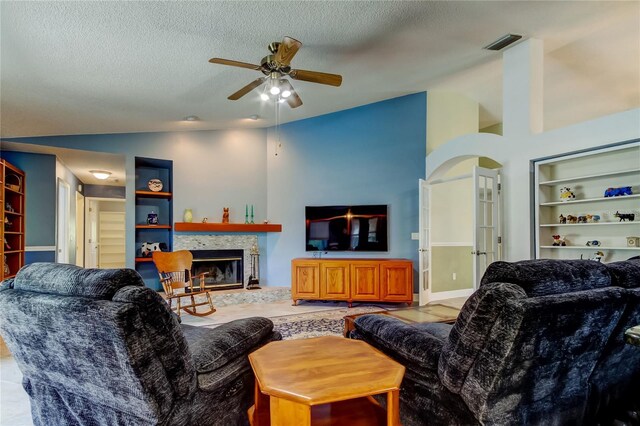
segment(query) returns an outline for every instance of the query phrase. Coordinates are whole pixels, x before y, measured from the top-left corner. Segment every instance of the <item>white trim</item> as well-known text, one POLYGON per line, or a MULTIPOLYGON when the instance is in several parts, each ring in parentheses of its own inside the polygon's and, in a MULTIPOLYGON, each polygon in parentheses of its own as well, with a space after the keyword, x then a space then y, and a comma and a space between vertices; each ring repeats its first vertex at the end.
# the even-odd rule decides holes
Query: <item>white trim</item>
POLYGON ((431 245, 433 247, 449 247, 447 246, 456 247, 465 247, 463 246, 473 247, 473 242, 432 242, 431 245))
POLYGON ((56 251, 56 246, 26 246, 25 249, 26 252, 35 252, 56 251))
POLYGON ((430 302, 438 300, 461 297, 468 297, 475 291, 471 288, 466 289, 449 291, 437 292, 432 292, 430 295, 430 302))

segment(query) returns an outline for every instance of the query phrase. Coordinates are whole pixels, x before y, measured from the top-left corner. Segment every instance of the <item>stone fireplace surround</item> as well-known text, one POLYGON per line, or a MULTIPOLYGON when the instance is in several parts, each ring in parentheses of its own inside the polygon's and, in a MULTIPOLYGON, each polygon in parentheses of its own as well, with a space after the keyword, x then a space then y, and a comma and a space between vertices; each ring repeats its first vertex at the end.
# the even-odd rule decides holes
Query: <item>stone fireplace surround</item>
POLYGON ((173 243, 173 250, 224 250, 239 249, 243 250, 243 269, 244 281, 243 286, 246 286, 246 282, 251 274, 251 268, 250 249, 254 244, 258 245, 258 239, 257 235, 212 235, 194 234, 188 235, 178 234, 174 234, 173 243))

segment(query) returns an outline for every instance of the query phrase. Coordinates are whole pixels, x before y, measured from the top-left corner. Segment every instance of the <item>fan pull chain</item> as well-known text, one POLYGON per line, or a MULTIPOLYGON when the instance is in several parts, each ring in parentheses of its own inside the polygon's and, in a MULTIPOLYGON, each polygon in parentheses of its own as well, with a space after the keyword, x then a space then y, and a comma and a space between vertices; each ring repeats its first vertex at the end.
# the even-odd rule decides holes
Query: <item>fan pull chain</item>
POLYGON ((280 113, 279 108, 280 104, 276 98, 275 103, 276 128, 276 141, 275 152, 275 156, 278 156, 278 152, 280 147, 281 147, 280 136, 280 127, 279 129, 280 121, 280 113))

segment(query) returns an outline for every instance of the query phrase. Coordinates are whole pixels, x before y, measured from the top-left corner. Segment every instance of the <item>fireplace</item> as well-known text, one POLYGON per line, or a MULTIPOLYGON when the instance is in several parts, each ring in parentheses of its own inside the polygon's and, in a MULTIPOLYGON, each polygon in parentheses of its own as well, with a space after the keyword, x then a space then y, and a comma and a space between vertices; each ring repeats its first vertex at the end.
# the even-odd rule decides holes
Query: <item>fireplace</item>
POLYGON ((209 273, 205 278, 205 287, 210 290, 219 290, 226 289, 243 288, 244 276, 244 250, 226 249, 224 250, 191 250, 193 257, 192 273, 194 277, 204 272, 209 273))

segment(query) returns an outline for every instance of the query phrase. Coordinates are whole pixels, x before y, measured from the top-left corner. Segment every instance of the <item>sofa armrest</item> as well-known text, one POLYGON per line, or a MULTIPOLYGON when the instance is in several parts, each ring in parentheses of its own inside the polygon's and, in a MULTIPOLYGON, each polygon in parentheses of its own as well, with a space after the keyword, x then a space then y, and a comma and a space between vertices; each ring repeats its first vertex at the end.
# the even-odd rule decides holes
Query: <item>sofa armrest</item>
POLYGON ((249 353, 268 342, 272 340, 279 340, 279 334, 274 335, 272 321, 266 318, 258 317, 249 318, 232 321, 214 328, 197 327, 181 324, 182 330, 186 339, 198 374, 207 373, 218 369, 240 358, 246 358, 249 353))
POLYGON ((352 337, 365 341, 401 363, 407 368, 418 371, 425 369, 437 371, 440 354, 444 343, 444 339, 405 323, 397 319, 383 315, 366 315, 356 318, 354 323, 355 327, 352 337))

